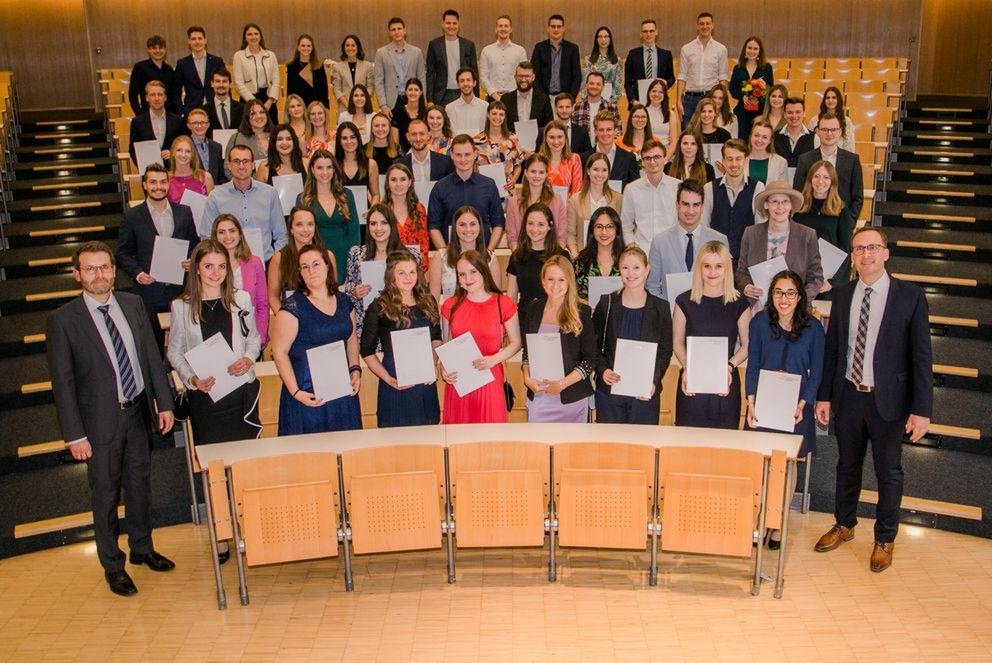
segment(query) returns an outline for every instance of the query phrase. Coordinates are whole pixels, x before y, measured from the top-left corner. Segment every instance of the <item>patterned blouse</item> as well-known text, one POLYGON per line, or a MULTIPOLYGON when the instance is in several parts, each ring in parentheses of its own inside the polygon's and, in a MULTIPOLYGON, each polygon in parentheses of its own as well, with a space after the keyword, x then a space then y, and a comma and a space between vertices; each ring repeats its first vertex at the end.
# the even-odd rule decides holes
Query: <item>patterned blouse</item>
MULTIPOLYGON (((582 301, 587 301, 589 296, 589 278, 595 276, 603 276, 597 262, 593 261, 586 272, 581 272, 578 262, 575 266, 577 289, 578 296, 582 301)), ((615 263, 609 275, 610 276, 620 276, 619 265, 615 263)), ((595 307, 595 303, 590 305, 595 307)))
POLYGON ((551 186, 560 186, 567 187, 569 197, 579 192, 581 189, 583 181, 581 160, 579 155, 571 153, 569 159, 560 161, 557 168, 551 168, 548 172, 548 181, 551 186))
POLYGON ((398 228, 400 240, 405 246, 415 246, 419 247, 421 259, 421 269, 426 272, 429 267, 429 237, 426 222, 426 213, 424 205, 418 202, 417 209, 417 221, 408 216, 398 228))
POLYGON ((428 146, 431 151, 448 156, 451 148, 451 140, 453 139, 442 137, 431 137, 428 146))
POLYGON ((486 165, 498 163, 504 163, 508 183, 513 172, 522 162, 524 158, 515 134, 510 134, 500 142, 492 142, 485 133, 480 133, 474 139, 478 152, 478 165, 486 165))
POLYGON ((612 94, 606 95, 604 90, 603 97, 609 99, 612 103, 616 103, 620 95, 623 91, 623 62, 620 57, 616 63, 610 63, 609 59, 600 54, 595 64, 591 63, 588 56, 584 57, 582 63, 582 80, 584 81, 590 71, 596 71, 604 75, 604 87, 607 85, 612 85, 612 94))

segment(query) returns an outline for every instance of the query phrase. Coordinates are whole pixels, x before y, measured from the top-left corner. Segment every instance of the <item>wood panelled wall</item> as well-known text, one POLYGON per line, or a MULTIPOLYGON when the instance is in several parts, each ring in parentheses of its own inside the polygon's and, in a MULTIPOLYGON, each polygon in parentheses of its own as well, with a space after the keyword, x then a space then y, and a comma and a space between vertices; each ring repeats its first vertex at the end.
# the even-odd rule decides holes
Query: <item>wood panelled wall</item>
POLYGON ((992 65, 992 3, 987 0, 923 0, 920 50, 919 87, 922 91, 945 94, 988 95, 990 69, 992 65))
MULTIPOLYGON (((529 47, 545 36, 546 17, 557 10, 566 16, 567 38, 578 43, 583 51, 591 47, 593 33, 599 25, 609 25, 622 52, 636 45, 640 19, 650 16, 658 20, 661 43, 674 51, 694 36, 695 15, 707 9, 715 14, 717 37, 735 57, 743 40, 752 33, 761 36, 770 55, 778 56, 899 56, 913 59, 910 92, 914 92, 923 6, 985 5, 984 0, 746 0, 733 3, 715 3, 711 0, 687 0, 662 5, 643 1, 586 0, 580 12, 560 0, 509 0, 499 3, 476 0, 416 0, 412 2, 283 0, 71 0, 0 0, 0 66, 17 72, 23 108, 94 106, 98 96, 94 72, 96 68, 126 66, 145 57, 144 41, 150 34, 159 33, 169 41, 169 62, 186 53, 185 28, 194 22, 207 28, 209 50, 228 59, 239 46, 242 25, 246 20, 261 24, 268 45, 283 59, 288 59, 297 36, 306 31, 316 39, 318 55, 336 57, 343 35, 353 32, 361 37, 369 58, 387 40, 386 20, 397 13, 406 19, 410 42, 422 47, 440 32, 440 14, 450 5, 462 14, 462 34, 474 40, 480 48, 493 40, 492 30, 497 16, 508 12, 514 19, 514 41, 529 47)), ((949 81, 944 68, 954 69, 963 60, 944 55, 927 81, 949 81)), ((936 36, 949 42, 933 52, 938 56, 960 46, 957 36, 944 29, 936 36)), ((988 48, 990 29, 983 38, 971 32, 965 43, 988 48)))

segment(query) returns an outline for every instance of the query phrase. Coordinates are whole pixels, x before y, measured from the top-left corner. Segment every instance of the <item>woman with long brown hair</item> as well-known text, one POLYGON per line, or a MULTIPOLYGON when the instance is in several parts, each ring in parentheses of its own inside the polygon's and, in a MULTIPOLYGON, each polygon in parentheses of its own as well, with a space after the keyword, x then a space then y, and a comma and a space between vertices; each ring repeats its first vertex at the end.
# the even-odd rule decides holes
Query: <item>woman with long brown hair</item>
POLYGON ((544 130, 544 138, 538 152, 548 160, 548 181, 552 187, 566 187, 568 198, 579 192, 583 184, 581 156, 571 152, 567 136, 567 126, 562 122, 556 120, 549 123, 544 130))
POLYGON ((344 186, 339 161, 327 150, 318 150, 311 158, 308 175, 304 184, 304 189, 297 199, 296 204, 311 211, 316 219, 317 227, 324 244, 334 255, 335 263, 340 267, 346 264, 349 250, 360 243, 360 221, 352 192, 344 186))
POLYGON ((499 289, 499 263, 495 254, 488 251, 485 240, 481 216, 475 208, 469 205, 465 205, 456 210, 452 222, 452 231, 453 237, 445 249, 439 251, 431 265, 429 276, 430 292, 439 300, 453 296, 457 287, 457 263, 462 254, 468 251, 476 251, 486 256, 488 269, 495 280, 495 284, 499 289))
POLYGON ((395 163, 385 171, 385 191, 383 202, 391 208, 396 218, 400 241, 404 246, 417 246, 420 251, 421 264, 423 271, 427 272, 429 268, 429 234, 427 228, 427 219, 425 206, 419 201, 414 184, 413 173, 405 164, 395 163))
POLYGON ((225 213, 218 216, 214 221, 211 232, 211 239, 217 242, 228 251, 228 270, 231 274, 234 287, 239 290, 243 290, 249 294, 252 301, 256 323, 262 348, 266 346, 268 341, 269 311, 267 284, 265 269, 260 256, 253 255, 244 235, 240 221, 232 214, 225 213))
POLYGON ((552 214, 556 229, 556 242, 562 247, 566 247, 566 233, 567 229, 566 204, 554 191, 548 180, 548 160, 542 153, 533 153, 524 162, 523 170, 524 174, 520 195, 515 193, 507 198, 505 213, 505 228, 508 246, 512 250, 516 249, 520 240, 525 212, 533 204, 540 203, 548 207, 552 214))
POLYGON ((296 134, 289 124, 281 124, 275 128, 272 139, 270 142, 266 161, 259 165, 256 172, 255 179, 271 185, 273 176, 299 174, 305 176, 308 162, 304 157, 296 134))
POLYGON ((565 252, 556 241, 556 222, 550 208, 541 202, 530 204, 524 215, 524 223, 519 233, 518 240, 507 264, 507 295, 514 301, 524 304, 538 297, 542 293, 540 275, 544 263, 550 258, 557 255, 565 256, 565 252))
MULTIPOLYGON (((818 238, 826 241, 845 252, 850 252, 856 221, 840 197, 838 190, 838 176, 835 167, 829 161, 821 160, 811 166, 803 191, 803 204, 793 216, 795 222, 815 230, 818 238)), ((851 281, 850 257, 848 257, 835 274, 827 280, 834 286, 851 281)), ((821 293, 820 299, 831 299, 830 293, 821 293)))
POLYGON ((583 227, 583 223, 591 219, 593 212, 601 207, 608 206, 615 210, 618 216, 621 212, 623 199, 621 192, 611 189, 609 185, 610 161, 604 153, 595 152, 587 158, 584 171, 582 187, 578 193, 569 199, 566 211, 566 244, 570 255, 577 256, 586 244, 588 234, 583 227))
POLYGON ((294 289, 299 275, 299 252, 303 247, 315 245, 324 248, 336 277, 339 272, 334 254, 327 250, 317 230, 314 213, 308 208, 297 206, 292 209, 289 216, 289 240, 287 245, 274 254, 268 265, 267 280, 268 303, 271 310, 276 313, 281 307, 282 302, 294 289))
POLYGON ((713 167, 705 161, 703 151, 703 140, 698 132, 689 129, 680 136, 677 148, 666 167, 666 174, 680 180, 693 179, 703 185, 714 180, 715 174, 713 167))
POLYGON ((309 34, 302 34, 298 37, 292 60, 286 64, 287 76, 286 91, 290 94, 295 94, 302 98, 306 104, 315 101, 329 107, 329 93, 327 77, 323 61, 318 58, 313 39, 309 34))

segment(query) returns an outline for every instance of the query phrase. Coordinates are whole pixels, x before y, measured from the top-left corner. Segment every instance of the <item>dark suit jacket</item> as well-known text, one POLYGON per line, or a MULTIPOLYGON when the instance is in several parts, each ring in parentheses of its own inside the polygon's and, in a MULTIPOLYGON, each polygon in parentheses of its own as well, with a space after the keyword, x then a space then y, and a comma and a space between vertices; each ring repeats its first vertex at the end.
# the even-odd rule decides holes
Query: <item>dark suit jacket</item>
MULTIPOLYGON (((854 219, 858 219, 863 205, 864 197, 862 168, 858 154, 838 148, 836 163, 836 169, 838 177, 838 193, 850 211, 854 219)), ((816 148, 800 156, 798 162, 792 187, 799 191, 803 190, 809 169, 813 164, 822 159, 822 154, 820 148, 816 148)))
MULTIPOLYGON (((560 75, 561 91, 570 93, 575 98, 581 86, 581 74, 579 50, 577 45, 564 39, 561 45, 561 56, 560 75)), ((550 41, 546 39, 536 44, 533 50, 531 61, 534 67, 536 77, 535 86, 541 92, 549 95, 549 86, 551 78, 552 56, 552 49, 550 41)))
MULTIPOLYGON (((149 140, 155 140, 155 135, 153 130, 149 113, 145 113, 134 118, 131 123, 129 150, 132 161, 136 162, 134 143, 149 140)), ((188 133, 181 117, 166 111, 166 132, 162 145, 162 149, 170 149, 173 141, 176 137, 188 133)))
POLYGON ((798 140, 794 149, 793 148, 789 136, 781 132, 776 132, 774 138, 774 144, 775 154, 785 158, 789 167, 797 167, 799 158, 804 154, 814 149, 814 137, 812 133, 803 134, 798 140))
POLYGON ((209 140, 208 145, 209 158, 208 171, 211 175, 216 186, 225 183, 229 180, 225 173, 222 147, 217 141, 209 140))
MULTIPOLYGON (((624 64, 624 89, 630 104, 634 100, 638 100, 638 81, 646 78, 644 67, 644 46, 640 46, 630 50, 624 64)), ((658 78, 665 80, 669 90, 672 90, 675 83, 675 76, 673 64, 673 57, 671 51, 661 48, 655 45, 655 65, 658 78)))
MULTIPOLYGON (((49 370, 59 423, 64 439, 68 442, 86 437, 93 446, 108 444, 114 438, 118 425, 118 397, 113 357, 109 355, 81 294, 61 307, 47 319, 46 338, 49 370)), ((130 293, 114 292, 115 296, 129 324, 137 351, 140 369, 153 422, 157 411, 173 411, 173 398, 166 372, 151 329, 149 318, 141 299, 130 293)))
MULTIPOLYGON (((639 341, 658 343, 653 380, 658 394, 662 389, 662 380, 669 365, 673 349, 672 317, 668 302, 648 293, 639 341)), ((620 332, 621 302, 619 293, 612 293, 607 297, 603 297, 597 305, 593 317, 598 345, 602 350, 598 357, 597 374, 613 368, 617 342, 620 332)), ((610 387, 604 383, 598 387, 610 394, 610 387)))
MULTIPOLYGON (((235 129, 239 127, 243 116, 244 106, 244 102, 230 98, 230 128, 235 129)), ((204 107, 210 123, 211 136, 214 129, 222 129, 213 98, 212 97, 204 107)))
MULTIPOLYGON (((799 275, 803 279, 807 296, 811 302, 815 298, 823 281, 822 265, 816 232, 812 229, 790 220, 788 241, 785 258, 788 268, 799 275)), ((742 238, 735 279, 737 287, 742 290, 745 285, 753 284, 748 267, 767 261, 768 231, 768 223, 757 223, 746 228, 742 238)))
POLYGON ((583 159, 582 163, 583 171, 585 166, 585 157, 592 152, 592 142, 587 131, 582 127, 572 124, 571 127, 570 151, 580 155, 583 159))
MULTIPOLYGON (((640 172, 636 162, 636 158, 632 153, 618 147, 615 151, 615 155, 611 167, 609 175, 609 180, 621 180, 623 187, 634 181, 640 177, 640 172)), ((581 160, 584 167, 587 160, 595 151, 595 149, 591 149, 581 154, 581 160)), ((575 128, 573 124, 573 135, 575 128)))
MULTIPOLYGON (((933 388, 932 353, 927 302, 923 290, 914 284, 890 276, 890 285, 872 361, 875 382, 874 399, 879 414, 885 421, 896 421, 912 414, 929 418, 932 413, 933 388)), ((839 402, 846 377, 848 341, 851 319, 850 311, 857 280, 834 288, 832 314, 827 330, 822 378, 817 397, 817 401, 830 401, 834 412, 841 406, 839 402)))
MULTIPOLYGON (((440 103, 447 88, 448 73, 446 45, 444 35, 430 41, 425 56, 426 77, 425 90, 428 102, 440 103)), ((478 80, 478 58, 474 42, 459 36, 459 68, 470 68, 475 72, 478 80)), ((474 90, 475 95, 479 96, 480 88, 477 80, 474 90)))
MULTIPOLYGON (((547 94, 533 88, 530 114, 528 118, 523 118, 537 120, 539 141, 544 127, 555 118, 550 99, 547 94)), ((522 118, 518 118, 517 104, 517 92, 514 90, 502 96, 500 101, 506 106, 506 115, 507 125, 511 131, 515 131, 514 124, 522 118)))
MULTIPOLYGON (((449 174, 454 173, 454 168, 452 160, 446 155, 432 151, 430 153, 430 181, 437 181, 449 174)), ((406 166, 412 170, 412 157, 410 152, 399 157, 396 162, 406 166)))
POLYGON ((179 105, 182 117, 186 116, 190 110, 203 106, 207 100, 212 99, 213 93, 210 83, 213 72, 224 66, 224 60, 218 56, 206 53, 205 82, 201 82, 196 70, 192 54, 179 59, 176 64, 173 88, 169 94, 179 105))
MULTIPOLYGON (((563 366, 566 376, 577 368, 589 375, 594 371, 598 361, 599 351, 594 326, 592 322, 592 312, 588 305, 579 303, 579 317, 582 324, 582 330, 579 335, 572 334, 561 334, 561 343, 563 366)), ((523 342, 523 361, 528 362, 527 334, 538 333, 547 301, 547 297, 541 297, 521 306, 520 329, 523 342)), ((562 403, 573 403, 594 393, 590 379, 586 378, 567 387, 561 394, 562 403)), ((534 394, 529 388, 527 394, 528 399, 533 400, 534 394)))
MULTIPOLYGON (((149 273, 156 234, 158 234, 151 217, 147 202, 127 210, 119 228, 118 245, 116 255, 118 266, 135 281, 134 289, 136 294, 140 295, 146 306, 153 314, 168 309, 170 302, 181 293, 182 286, 157 282, 147 285, 137 284, 136 277, 141 272, 149 273)), ((173 239, 189 240, 188 256, 199 241, 190 207, 170 202, 174 222, 173 239)))

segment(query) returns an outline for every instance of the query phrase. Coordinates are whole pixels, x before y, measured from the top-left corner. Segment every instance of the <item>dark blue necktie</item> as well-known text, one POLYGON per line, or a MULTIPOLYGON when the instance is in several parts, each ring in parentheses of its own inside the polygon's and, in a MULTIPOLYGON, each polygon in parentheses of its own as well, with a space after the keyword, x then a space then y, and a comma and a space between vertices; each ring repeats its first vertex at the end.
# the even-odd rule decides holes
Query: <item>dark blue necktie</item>
POLYGON ((685 256, 685 260, 687 271, 691 271, 693 267, 694 258, 693 233, 687 233, 687 242, 685 256))
POLYGON ((109 313, 109 303, 98 307, 98 309, 103 315, 107 330, 113 345, 125 400, 133 400, 137 394, 137 388, 132 365, 127 353, 124 342, 118 328, 109 313))

